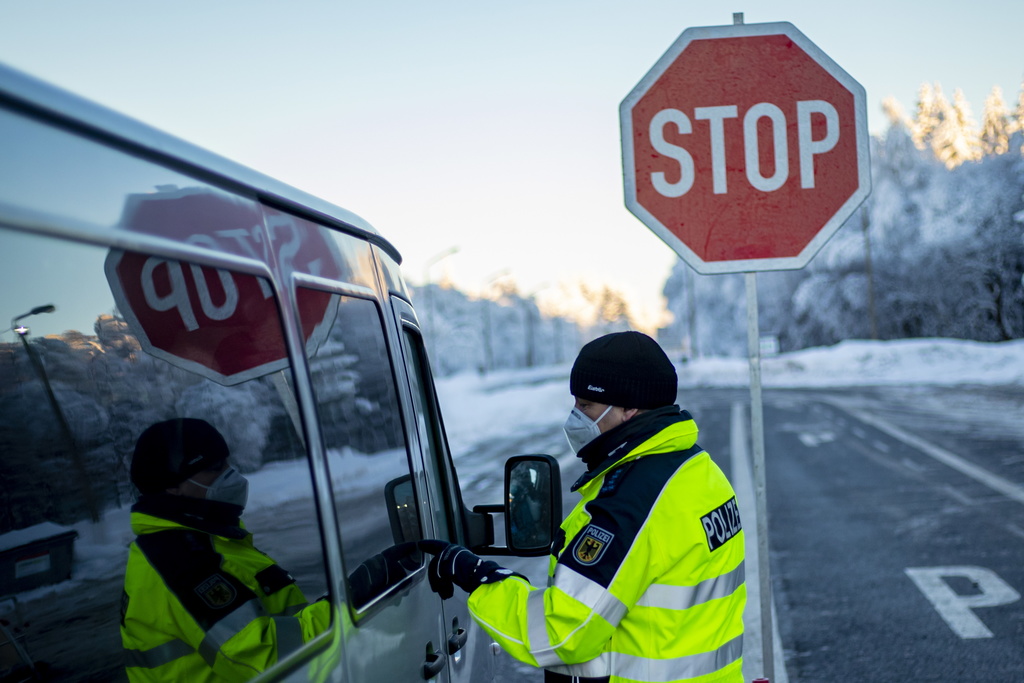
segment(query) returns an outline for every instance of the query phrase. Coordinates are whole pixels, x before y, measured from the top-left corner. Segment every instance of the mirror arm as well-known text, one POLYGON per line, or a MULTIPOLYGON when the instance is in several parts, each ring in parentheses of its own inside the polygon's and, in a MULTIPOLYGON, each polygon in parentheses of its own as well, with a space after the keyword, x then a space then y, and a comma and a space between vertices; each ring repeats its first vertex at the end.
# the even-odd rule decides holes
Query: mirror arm
POLYGON ((494 521, 490 513, 492 510, 482 508, 495 508, 500 512, 502 506, 475 506, 471 512, 463 507, 463 516, 467 545, 471 551, 477 552, 481 549, 492 546, 494 542, 494 521))
POLYGON ((508 547, 494 547, 494 521, 491 513, 504 513, 504 505, 477 505, 472 508, 472 512, 466 514, 470 544, 469 549, 478 555, 517 556, 508 547))

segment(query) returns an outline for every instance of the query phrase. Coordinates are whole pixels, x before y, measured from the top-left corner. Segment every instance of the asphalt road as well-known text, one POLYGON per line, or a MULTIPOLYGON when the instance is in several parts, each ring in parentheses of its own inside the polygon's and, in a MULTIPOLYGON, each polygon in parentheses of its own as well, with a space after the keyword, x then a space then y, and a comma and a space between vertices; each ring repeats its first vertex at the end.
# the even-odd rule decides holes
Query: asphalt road
MULTIPOLYGON (((766 391, 764 397, 769 538, 774 597, 789 681, 804 683, 845 681, 898 682, 919 681, 1024 682, 1024 605, 1018 597, 1024 586, 1024 431, 1021 421, 1024 389, 988 387, 945 389, 915 387, 817 391, 766 391)), ((703 392, 700 408, 692 408, 702 426, 702 444, 713 452, 728 450, 725 410, 735 402, 750 402, 745 392, 703 392)))

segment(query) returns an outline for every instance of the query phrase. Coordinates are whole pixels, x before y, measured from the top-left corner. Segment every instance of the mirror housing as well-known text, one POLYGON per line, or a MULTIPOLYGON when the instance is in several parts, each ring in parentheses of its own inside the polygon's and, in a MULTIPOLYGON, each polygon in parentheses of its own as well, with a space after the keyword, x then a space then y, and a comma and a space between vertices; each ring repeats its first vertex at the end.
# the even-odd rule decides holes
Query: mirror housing
POLYGON ((486 540, 480 545, 476 545, 470 549, 479 554, 500 555, 511 555, 523 557, 543 556, 550 553, 551 545, 559 528, 562 510, 562 490, 559 464, 552 456, 541 454, 512 456, 505 464, 503 504, 475 506, 473 512, 477 522, 482 523, 486 530, 482 535, 486 540), (504 513, 506 547, 493 547, 494 523, 491 513, 504 513))
POLYGON ((384 493, 387 512, 395 546, 410 541, 417 541, 423 538, 420 530, 411 475, 404 475, 386 483, 384 493))

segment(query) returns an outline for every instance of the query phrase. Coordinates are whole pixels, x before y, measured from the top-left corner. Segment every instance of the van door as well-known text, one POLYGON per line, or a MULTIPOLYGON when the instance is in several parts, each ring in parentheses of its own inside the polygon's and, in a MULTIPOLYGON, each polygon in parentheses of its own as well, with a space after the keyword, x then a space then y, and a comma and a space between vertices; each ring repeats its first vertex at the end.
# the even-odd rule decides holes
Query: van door
POLYGON ((449 681, 448 626, 439 597, 429 589, 424 558, 414 546, 432 526, 422 461, 404 426, 401 402, 381 311, 372 291, 349 285, 332 291, 319 282, 317 288, 301 285, 296 292, 328 297, 329 314, 319 345, 307 354, 321 432, 326 452, 348 598, 343 624, 347 672, 351 681, 449 681))
MULTIPOLYGON (((463 545, 467 543, 461 512, 463 506, 459 487, 446 442, 433 383, 425 350, 412 308, 405 301, 392 297, 392 303, 401 326, 403 352, 418 425, 418 441, 427 472, 428 495, 437 538, 463 545)), ((491 637, 471 619, 464 593, 457 591, 455 598, 443 602, 447 652, 451 658, 449 674, 453 682, 466 683, 492 680, 494 673, 494 656, 491 652, 491 637)))

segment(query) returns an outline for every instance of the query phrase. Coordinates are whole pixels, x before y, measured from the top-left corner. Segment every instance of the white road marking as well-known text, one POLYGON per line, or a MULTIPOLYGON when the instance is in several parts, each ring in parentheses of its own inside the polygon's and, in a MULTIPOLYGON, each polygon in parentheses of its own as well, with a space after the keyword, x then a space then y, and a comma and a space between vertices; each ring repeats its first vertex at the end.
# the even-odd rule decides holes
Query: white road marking
MULTIPOLYGON (((744 616, 744 641, 743 664, 744 681, 764 675, 761 630, 760 601, 760 582, 758 558, 759 540, 757 534, 755 495, 753 486, 752 463, 749 453, 748 437, 745 403, 737 402, 732 405, 730 438, 731 480, 735 490, 745 538, 745 560, 747 600, 744 616)), ((775 674, 774 683, 789 683, 775 609, 773 600, 772 609, 772 625, 773 655, 775 674)))
POLYGON ((988 607, 1008 604, 1020 600, 1020 594, 991 570, 976 566, 948 566, 944 567, 929 567, 905 568, 905 572, 932 604, 941 617, 961 639, 992 638, 994 633, 971 610, 978 607, 988 607), (964 577, 971 581, 979 590, 978 594, 958 595, 944 579, 947 577, 964 577))
POLYGON ((829 443, 835 441, 836 437, 834 433, 829 431, 823 431, 819 432, 801 432, 797 434, 798 439, 807 447, 816 447, 824 443, 829 443))
POLYGON ((843 405, 841 401, 828 401, 836 407, 848 413, 857 419, 915 448, 924 454, 952 468, 1014 501, 1024 504, 1024 487, 1014 483, 944 449, 928 442, 897 427, 879 418, 858 409, 843 405))
POLYGON ((946 493, 952 498, 963 505, 972 505, 977 502, 966 494, 962 492, 957 488, 950 485, 941 485, 940 489, 946 493))
POLYGON ((1024 529, 1013 523, 1006 523, 1005 528, 1012 533, 1024 539, 1024 529))
POLYGON ((908 458, 903 458, 899 461, 904 467, 917 473, 922 473, 927 471, 928 467, 920 463, 914 461, 908 458))

